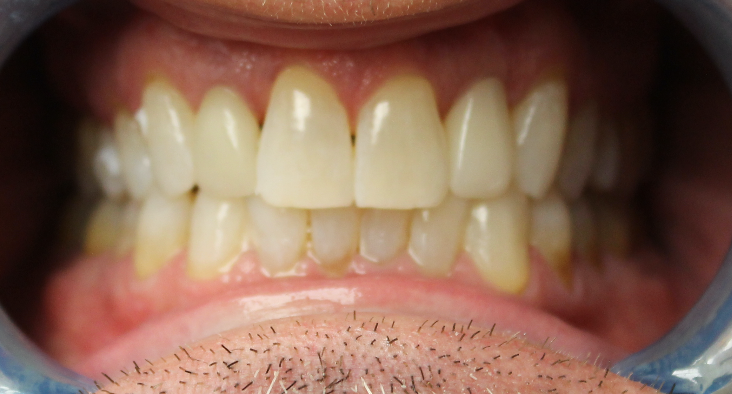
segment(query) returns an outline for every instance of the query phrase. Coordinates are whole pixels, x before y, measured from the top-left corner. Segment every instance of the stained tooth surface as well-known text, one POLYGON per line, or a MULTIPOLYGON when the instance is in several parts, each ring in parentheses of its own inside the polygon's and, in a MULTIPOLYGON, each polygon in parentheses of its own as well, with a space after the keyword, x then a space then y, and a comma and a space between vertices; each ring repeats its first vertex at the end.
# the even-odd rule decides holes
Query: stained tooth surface
POLYGON ((194 203, 191 217, 191 221, 187 271, 189 276, 199 279, 208 279, 224 273, 231 267, 242 250, 242 241, 246 230, 248 213, 245 198, 221 198, 208 196, 204 193, 199 192, 194 203))
POLYGON ((610 122, 602 126, 598 142, 596 158, 592 172, 592 184, 597 190, 604 191, 609 191, 617 184, 617 180, 619 176, 621 151, 620 153, 620 143, 618 133, 618 125, 612 122, 610 122))
POLYGON ((562 160, 557 181, 558 186, 565 197, 571 200, 576 200, 582 193, 591 174, 595 158, 599 123, 597 105, 593 103, 588 103, 579 109, 570 121, 562 160))
POLYGON ((112 133, 107 130, 100 131, 97 149, 93 163, 93 170, 96 178, 106 196, 113 199, 119 199, 125 194, 125 184, 122 173, 122 167, 118 148, 115 144, 112 133))
POLYGON ((308 218, 307 211, 301 209, 273 207, 258 197, 250 197, 247 201, 251 220, 254 242, 257 248, 261 264, 269 273, 274 275, 282 273, 294 267, 295 263, 302 257, 304 250, 307 233, 307 226, 308 218))
POLYGON ((148 146, 154 177, 160 190, 168 196, 178 196, 189 191, 194 185, 194 171, 192 155, 190 146, 194 121, 193 112, 184 97, 172 86, 166 82, 158 80, 149 84, 143 93, 142 102, 142 108, 137 117, 142 120, 140 126, 148 146))
POLYGON ((223 87, 215 87, 208 92, 203 100, 196 119, 192 149, 195 166, 196 181, 201 190, 209 195, 225 198, 230 197, 244 197, 252 194, 255 188, 256 162, 259 128, 258 124, 250 109, 246 106, 235 92, 223 87))
POLYGON ((554 180, 557 170, 567 126, 568 94, 566 83, 562 79, 554 78, 545 81, 535 86, 513 111, 514 128, 517 148, 517 156, 515 172, 517 183, 523 192, 534 198, 542 198, 546 193, 554 180))
POLYGON ((326 267, 341 267, 347 264, 356 252, 359 240, 359 211, 354 207, 311 210, 311 234, 313 254, 318 263, 326 267))
POLYGON ((263 129, 257 161, 257 193, 271 205, 285 207, 310 208, 329 208, 350 206, 353 202, 353 150, 347 114, 332 87, 324 80, 304 68, 290 68, 281 73, 274 85, 263 129))
POLYGON ((105 199, 97 205, 90 218, 86 230, 86 234, 84 242, 84 252, 89 255, 98 255, 112 250, 115 246, 121 233, 124 209, 121 203, 113 200, 105 199))
POLYGON ((137 227, 134 255, 134 262, 137 275, 142 278, 146 278, 156 273, 173 257, 186 246, 190 224, 191 196, 187 194, 172 198, 164 195, 154 189, 142 204, 137 227))
POLYGON ((149 154, 138 123, 131 115, 125 112, 121 112, 115 117, 114 128, 115 139, 119 150, 123 174, 128 193, 132 198, 138 200, 143 198, 149 193, 153 178, 151 164, 149 154))
POLYGON ((574 250, 578 257, 595 265, 599 265, 599 252, 596 217, 590 205, 585 199, 581 198, 571 205, 572 231, 572 241, 574 250))
POLYGON ((445 276, 449 274, 460 249, 463 238, 465 219, 468 208, 468 201, 449 195, 437 208, 418 210, 414 212, 411 223, 411 232, 409 246, 409 253, 420 268, 421 272, 430 276, 445 276))
POLYGON ((355 193, 357 206, 370 208, 397 209, 424 208, 437 206, 444 198, 448 189, 448 173, 446 143, 433 91, 428 81, 419 77, 407 75, 395 78, 385 83, 362 108, 359 114, 356 143, 355 193))
POLYGON ((549 265, 567 285, 571 285, 572 277, 571 257, 572 241, 572 223, 569 208, 557 192, 550 192, 544 199, 533 202, 531 209, 531 221, 530 244, 537 248, 549 265))
POLYGON ((372 262, 379 263, 387 262, 395 257, 406 248, 409 235, 409 222, 412 211, 402 210, 364 209, 361 218, 360 241, 359 251, 361 255, 372 262))
POLYGON ((505 195, 496 198, 477 202, 471 210, 465 236, 464 246, 484 280, 501 290, 516 294, 521 292, 525 287, 529 278, 529 256, 528 252, 529 238, 529 209, 528 200, 525 195, 510 189, 505 195))
POLYGON ((477 83, 455 103, 446 118, 445 127, 447 131, 450 157, 450 184, 452 193, 462 198, 486 198, 496 196, 504 192, 511 180, 514 157, 514 148, 512 128, 504 87, 501 81, 496 79, 486 79, 477 83))

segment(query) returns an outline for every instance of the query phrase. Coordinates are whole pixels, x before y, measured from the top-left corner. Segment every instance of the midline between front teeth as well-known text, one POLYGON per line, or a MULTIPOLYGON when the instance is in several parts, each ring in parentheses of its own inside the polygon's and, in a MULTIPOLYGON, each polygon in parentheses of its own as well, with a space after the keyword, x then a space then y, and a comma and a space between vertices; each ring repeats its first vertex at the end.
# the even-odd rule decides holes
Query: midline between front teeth
POLYGON ((502 81, 490 77, 476 82, 454 103, 444 120, 440 118, 431 84, 419 75, 401 75, 385 82, 362 107, 353 123, 330 84, 307 68, 291 67, 281 73, 274 84, 263 127, 237 93, 225 87, 212 87, 196 112, 172 85, 160 79, 151 82, 143 92, 142 106, 134 115, 120 110, 111 128, 86 120, 80 127, 81 160, 79 174, 82 192, 100 188, 105 197, 88 220, 84 250, 88 255, 113 252, 122 257, 131 251, 138 276, 151 277, 187 246, 188 275, 205 280, 225 273, 242 253, 255 248, 263 268, 272 275, 287 272, 307 253, 328 272, 343 272, 356 253, 377 264, 387 264, 406 250, 426 276, 448 276, 460 251, 466 251, 484 279, 501 290, 520 293, 529 280, 530 246, 534 246, 564 281, 570 284, 572 255, 595 262, 601 253, 626 254, 630 244, 631 220, 627 207, 609 197, 592 197, 599 193, 611 194, 620 181, 622 152, 616 122, 601 120, 596 103, 587 102, 570 113, 567 83, 559 77, 541 79, 513 109, 509 109, 502 81))

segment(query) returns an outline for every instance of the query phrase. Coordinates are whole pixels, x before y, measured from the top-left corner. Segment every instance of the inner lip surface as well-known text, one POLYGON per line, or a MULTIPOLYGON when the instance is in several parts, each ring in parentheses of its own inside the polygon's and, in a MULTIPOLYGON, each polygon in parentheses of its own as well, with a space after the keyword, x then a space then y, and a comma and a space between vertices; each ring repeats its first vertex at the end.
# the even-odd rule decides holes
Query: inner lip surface
MULTIPOLYGON (((483 326, 490 325, 490 319, 488 318, 484 318, 483 321, 483 326)), ((460 316, 453 319, 464 319, 468 318, 467 313, 463 316, 460 316)), ((375 307, 370 307, 366 309, 368 309, 380 311, 379 308, 375 307)), ((348 310, 346 306, 346 309, 339 309, 337 312, 349 311, 348 310)), ((387 312, 392 311, 393 308, 387 308, 387 312)), ((134 97, 134 95, 130 94, 129 97, 134 97)), ((691 301, 687 301, 687 306, 688 304, 691 301)), ((613 357, 609 357, 609 359, 613 359, 613 357)), ((99 357, 104 358, 104 355, 99 357)), ((93 368, 88 369, 92 371, 93 368)), ((260 108, 265 106, 261 105, 260 108)), ((296 288, 299 285, 295 285, 296 288)), ((501 301, 497 301, 495 302, 499 302, 501 301)), ((205 309, 204 307, 202 310, 205 309)), ((261 115, 260 118, 261 120, 261 115)))

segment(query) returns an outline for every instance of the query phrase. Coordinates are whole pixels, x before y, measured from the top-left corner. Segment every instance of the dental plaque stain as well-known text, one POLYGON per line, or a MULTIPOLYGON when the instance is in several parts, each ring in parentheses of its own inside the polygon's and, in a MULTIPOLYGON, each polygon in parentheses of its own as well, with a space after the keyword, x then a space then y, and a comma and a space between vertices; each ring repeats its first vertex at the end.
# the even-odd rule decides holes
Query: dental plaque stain
POLYGON ((266 394, 309 393, 357 393, 370 394, 405 393, 493 393, 654 393, 653 389, 614 374, 588 360, 579 360, 550 348, 551 337, 544 345, 529 343, 519 334, 502 332, 495 326, 486 328, 440 320, 353 312, 348 314, 308 316, 284 319, 240 328, 180 348, 174 353, 157 359, 133 361, 129 368, 113 374, 104 374, 106 381, 97 394, 156 393, 243 393, 266 394))

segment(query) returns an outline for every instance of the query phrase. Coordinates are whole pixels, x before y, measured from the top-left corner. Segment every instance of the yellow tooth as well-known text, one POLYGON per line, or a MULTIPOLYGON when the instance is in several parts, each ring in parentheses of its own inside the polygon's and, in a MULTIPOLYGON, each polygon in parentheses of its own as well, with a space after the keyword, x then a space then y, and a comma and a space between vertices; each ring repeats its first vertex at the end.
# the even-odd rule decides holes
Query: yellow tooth
POLYGON ((190 146, 194 121, 194 115, 185 98, 170 84, 160 80, 156 80, 148 85, 143 93, 141 113, 137 115, 138 120, 149 151, 153 173, 158 186, 163 193, 171 197, 179 196, 191 190, 194 184, 194 171, 192 155, 190 146))
POLYGON ((262 267, 269 273, 273 275, 282 274, 294 267, 303 254, 307 235, 307 228, 308 216, 306 210, 290 208, 280 208, 269 205, 259 197, 251 197, 247 199, 254 240, 262 267))
POLYGON ((596 217, 590 205, 583 197, 576 201, 571 206, 573 242, 573 248, 578 257, 588 262, 594 266, 599 266, 599 252, 596 217))
POLYGON ((435 207, 442 201, 448 191, 448 172, 445 136, 438 112, 434 94, 429 82, 421 77, 408 75, 395 78, 385 83, 361 109, 357 127, 356 150, 355 189, 357 207, 367 208, 402 209, 435 207))
POLYGON ((572 278, 571 254, 572 248, 572 226, 569 208, 557 192, 550 192, 544 199, 536 201, 532 204, 531 215, 531 221, 530 244, 537 248, 548 264, 564 282, 567 286, 571 286, 572 278))
POLYGON ((353 151, 347 113, 333 89, 328 83, 312 72, 299 66, 282 71, 273 87, 263 129, 257 161, 257 194, 270 204, 276 206, 314 209, 321 208, 348 207, 353 204, 353 151))
POLYGON ((603 125, 599 137, 596 158, 592 174, 592 184, 597 190, 604 191, 612 190, 617 183, 620 169, 620 143, 618 133, 618 124, 611 122, 603 125))
POLYGON ((450 160, 450 183, 452 193, 459 197, 468 198, 487 198, 499 195, 506 191, 511 179, 513 162, 515 158, 510 117, 505 93, 502 82, 497 79, 485 79, 477 83, 455 103, 446 118, 445 127, 448 133, 450 160))
POLYGON ((188 275, 196 279, 209 279, 225 273, 232 267, 242 250, 242 240, 246 231, 248 211, 244 198, 221 198, 209 196, 199 191, 192 209, 187 270, 188 275))
POLYGON ((311 219, 311 230, 312 248, 314 257, 318 263, 325 267, 335 267, 339 269, 346 268, 357 250, 359 238, 359 211, 354 206, 344 208, 338 208, 314 210, 310 211, 311 219))
POLYGON ((409 251, 410 255, 418 265, 422 273, 431 276, 447 276, 451 271, 454 262, 460 250, 465 226, 465 219, 468 208, 468 201, 449 195, 438 207, 430 209, 416 210, 412 218, 409 251))
POLYGON ((123 111, 117 114, 114 124, 115 138, 119 150, 123 174, 127 190, 132 198, 137 200, 141 200, 149 193, 152 183, 153 178, 151 164, 149 154, 138 123, 131 115, 123 111))
POLYGON ((359 251, 361 255, 367 259, 375 263, 384 263, 390 261, 406 248, 409 232, 409 222, 411 211, 403 210, 364 209, 361 218, 360 241, 359 251))
POLYGON ((557 183, 563 195, 570 200, 576 200, 582 193, 591 174, 595 158, 598 129, 598 112, 596 103, 592 102, 585 105, 571 118, 564 152, 558 176, 557 183))
POLYGON ((561 155, 564 138, 567 126, 568 96, 566 82, 558 78, 553 78, 544 81, 535 86, 513 111, 514 129, 516 134, 517 158, 515 171, 517 183, 522 191, 533 198, 542 198, 553 183, 561 155))
POLYGON ((123 213, 123 208, 120 203, 109 199, 105 199, 97 205, 89 220, 86 230, 86 235, 84 245, 84 252, 88 255, 98 255, 112 250, 119 238, 122 225, 123 213))
POLYGON ((483 279, 497 288, 508 293, 518 294, 525 288, 528 282, 530 272, 528 246, 529 248, 529 208, 526 196, 514 190, 510 190, 505 194, 497 198, 476 202, 471 211, 465 237, 465 249, 470 255, 483 279))
POLYGON ((252 113, 235 92, 223 87, 215 87, 208 91, 202 102, 195 122, 193 152, 197 184, 202 191, 211 196, 224 198, 249 196, 254 192, 256 170, 255 170, 259 128, 257 121, 252 113))
POLYGON ((147 278, 159 271, 166 263, 186 246, 190 224, 191 196, 187 194, 174 198, 166 197, 157 191, 153 190, 143 203, 140 213, 137 229, 134 256, 135 267, 137 275, 141 278, 147 278))
POLYGON ((120 235, 119 235, 117 244, 115 248, 115 252, 116 256, 121 258, 126 256, 134 249, 138 220, 139 222, 140 204, 138 201, 128 201, 125 206, 122 214, 120 235))

